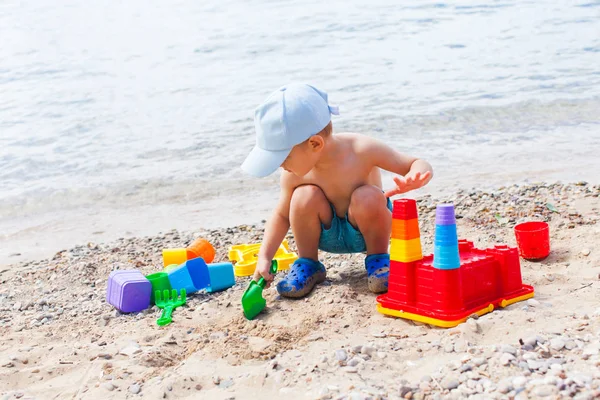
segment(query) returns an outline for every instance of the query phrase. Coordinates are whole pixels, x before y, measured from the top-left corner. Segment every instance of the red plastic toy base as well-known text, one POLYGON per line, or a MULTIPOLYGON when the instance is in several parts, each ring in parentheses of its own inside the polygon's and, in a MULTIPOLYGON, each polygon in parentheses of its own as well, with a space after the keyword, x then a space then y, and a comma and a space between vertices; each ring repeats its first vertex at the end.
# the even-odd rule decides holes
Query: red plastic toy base
POLYGON ((534 290, 532 286, 524 285, 523 290, 518 294, 513 297, 505 299, 499 299, 482 308, 475 308, 461 313, 451 314, 442 314, 412 307, 387 299, 387 294, 382 295, 377 298, 377 310, 381 313, 386 315, 408 319, 445 328, 449 328, 454 327, 464 322, 471 316, 476 315, 481 316, 490 312, 499 307, 503 308, 511 304, 534 297, 534 290))
POLYGON ((388 293, 378 296, 378 311, 384 314, 413 320, 442 327, 453 327, 463 322, 473 314, 482 315, 492 311, 498 307, 503 307, 533 297, 535 292, 532 286, 522 284, 518 250, 507 246, 498 246, 485 250, 475 249, 472 242, 461 240, 459 246, 461 264, 460 268, 451 270, 440 270, 433 267, 433 256, 426 256, 422 260, 409 263, 391 261, 388 293))

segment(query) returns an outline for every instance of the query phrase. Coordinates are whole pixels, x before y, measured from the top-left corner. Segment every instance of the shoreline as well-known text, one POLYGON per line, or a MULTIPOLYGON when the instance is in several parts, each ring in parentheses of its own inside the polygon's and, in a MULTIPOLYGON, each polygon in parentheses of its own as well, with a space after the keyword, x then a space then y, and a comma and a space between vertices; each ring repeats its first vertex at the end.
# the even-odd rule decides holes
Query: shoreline
MULTIPOLYGON (((125 193, 112 203, 93 207, 81 205, 74 208, 43 213, 25 214, 0 220, 0 231, 4 232, 0 237, 0 268, 4 269, 10 265, 50 257, 59 251, 80 245, 111 242, 118 238, 130 238, 152 236, 159 236, 173 229, 184 232, 191 231, 198 227, 204 230, 223 229, 240 225, 254 225, 268 216, 277 199, 273 194, 277 186, 277 178, 266 180, 251 181, 236 189, 231 188, 201 197, 197 193, 188 197, 174 197, 171 202, 166 202, 167 188, 162 188, 162 195, 155 199, 158 203, 148 203, 140 193, 137 200, 129 199, 128 203, 120 203, 131 196, 125 193), (230 198, 251 199, 252 205, 244 204, 238 210, 230 198), (253 187, 253 183, 257 183, 259 187, 253 187), (223 195, 228 197, 224 202, 223 195)), ((408 198, 421 198, 430 197, 448 200, 466 193, 484 193, 497 194, 508 188, 524 188, 532 186, 573 185, 559 182, 551 183, 530 183, 526 181, 511 185, 487 185, 480 189, 457 186, 447 179, 438 177, 433 184, 407 194, 408 198)), ((391 175, 384 173, 384 187, 392 186, 391 175)))
POLYGON ((112 269, 140 269, 145 275, 160 268, 161 248, 185 246, 199 235, 208 239, 217 249, 216 261, 225 261, 229 245, 261 241, 263 224, 182 232, 174 230, 158 235, 127 238, 72 247, 48 258, 9 265, 0 269, 0 333, 5 338, 0 346, 0 385, 2 398, 147 398, 253 398, 257 396, 318 399, 483 398, 558 398, 572 394, 582 399, 600 395, 600 249, 600 184, 541 184, 500 188, 493 192, 461 190, 440 199, 427 195, 418 198, 420 226, 424 255, 432 252, 434 212, 437 203, 451 201, 455 204, 459 236, 474 241, 476 247, 485 248, 497 243, 516 245, 512 227, 523 220, 546 220, 550 225, 552 254, 540 262, 521 261, 523 281, 536 287, 536 297, 446 330, 383 316, 375 310, 375 296, 367 290, 362 255, 321 254, 329 277, 304 300, 292 301, 280 298, 273 288, 265 291, 268 309, 254 321, 244 320, 239 301, 250 278, 237 279, 235 287, 221 293, 190 295, 187 306, 174 311, 174 323, 161 329, 155 323, 158 313, 155 307, 136 314, 120 314, 104 300, 108 275, 112 269))

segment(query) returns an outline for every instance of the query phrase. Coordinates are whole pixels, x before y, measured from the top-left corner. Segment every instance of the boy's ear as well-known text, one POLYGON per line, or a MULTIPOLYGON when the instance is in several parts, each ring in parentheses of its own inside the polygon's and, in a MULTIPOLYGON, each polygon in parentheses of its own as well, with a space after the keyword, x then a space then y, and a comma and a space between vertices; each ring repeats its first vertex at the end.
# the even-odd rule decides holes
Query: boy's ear
POLYGON ((318 135, 314 135, 310 137, 308 141, 309 147, 312 150, 319 150, 323 148, 324 146, 324 140, 322 136, 318 135))

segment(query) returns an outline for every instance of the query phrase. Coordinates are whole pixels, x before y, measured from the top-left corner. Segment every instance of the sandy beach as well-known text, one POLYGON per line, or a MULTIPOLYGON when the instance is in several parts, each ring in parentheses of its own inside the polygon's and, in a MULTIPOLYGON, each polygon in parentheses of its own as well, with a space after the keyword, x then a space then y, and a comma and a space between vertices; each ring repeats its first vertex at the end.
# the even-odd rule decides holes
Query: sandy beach
MULTIPOLYGON (((128 398, 285 399, 505 399, 566 398, 587 399, 600 398, 600 186, 583 183, 501 187, 493 192, 460 191, 444 198, 421 197, 418 201, 424 254, 432 252, 435 206, 441 202, 454 202, 457 211, 459 236, 473 241, 480 249, 499 243, 515 246, 514 224, 530 219, 550 222, 552 255, 539 262, 520 261, 524 282, 535 286, 535 298, 493 312, 448 330, 383 316, 376 311, 375 296, 368 291, 362 256, 321 254, 329 277, 305 299, 294 301, 279 297, 274 287, 266 291, 267 308, 255 321, 247 321, 242 314, 240 299, 250 279, 240 278, 232 289, 214 294, 199 293, 191 296, 186 306, 175 311, 173 324, 162 328, 155 325, 159 312, 155 307, 140 313, 121 314, 104 301, 108 274, 115 269, 139 269, 145 274, 160 270, 162 248, 183 247, 199 236, 206 238, 217 248, 217 260, 225 261, 229 245, 261 241, 264 225, 187 232, 171 231, 156 236, 121 239, 105 243, 88 243, 58 252, 50 258, 0 267, 0 399, 123 399, 128 398)), ((294 248, 293 237, 287 237, 294 248)))
MULTIPOLYGON (((451 399, 600 399, 600 73, 600 2, 515 1, 360 1, 182 0, 177 2, 117 1, 0 2, 0 353, 0 399, 342 399, 346 400, 451 399), (186 305, 174 311, 172 325, 158 327, 159 309, 154 307, 138 313, 121 313, 105 301, 110 272, 135 269, 146 275, 162 270, 162 249, 185 246, 203 237, 216 247, 216 262, 226 261, 230 245, 262 242, 265 221, 278 200, 279 171, 259 180, 239 168, 256 143, 256 107, 280 87, 294 83, 307 83, 327 94, 327 103, 341 111, 332 118, 333 132, 362 133, 433 165, 435 179, 405 196, 418 201, 423 254, 433 253, 436 205, 449 201, 456 206, 459 237, 472 241, 481 250, 498 244, 517 245, 513 227, 523 221, 548 221, 552 250, 548 258, 534 262, 520 259, 523 282, 535 287, 535 297, 469 320, 448 330, 380 314, 375 295, 368 290, 363 255, 320 254, 328 276, 307 298, 295 301, 280 297, 274 287, 265 291, 267 309, 250 322, 242 314, 241 298, 251 279, 243 276, 226 292, 190 294, 186 305)), ((463 294, 495 286, 488 280, 466 279, 463 294)), ((382 171, 382 188, 393 189, 395 171, 382 171)), ((287 238, 293 251, 297 247, 290 232, 287 238)), ((434 275, 447 278, 464 270, 434 275)))

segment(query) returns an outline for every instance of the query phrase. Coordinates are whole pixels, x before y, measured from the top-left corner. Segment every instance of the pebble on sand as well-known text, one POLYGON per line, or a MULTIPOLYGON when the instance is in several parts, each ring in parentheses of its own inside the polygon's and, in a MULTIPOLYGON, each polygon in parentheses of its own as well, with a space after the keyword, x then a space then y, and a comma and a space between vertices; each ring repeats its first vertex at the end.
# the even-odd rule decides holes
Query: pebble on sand
POLYGON ((513 388, 511 384, 503 381, 498 384, 498 388, 497 388, 500 393, 505 394, 509 393, 513 388))
POLYGON ((102 384, 102 386, 105 390, 109 391, 113 391, 115 388, 115 386, 110 382, 106 382, 102 384))
POLYGON ((486 359, 483 357, 476 357, 475 359, 474 357, 472 361, 475 366, 478 367, 486 363, 486 359))
POLYGON ((141 392, 141 388, 139 384, 134 384, 129 387, 129 391, 134 394, 139 394, 141 392))
POLYGON ((550 347, 554 350, 558 351, 562 350, 565 346, 565 342, 562 338, 558 337, 557 338, 553 338, 550 342, 550 347))
POLYGON ((367 354, 365 355, 372 356, 376 351, 376 349, 375 348, 371 346, 365 345, 366 346, 362 346, 361 351, 362 354, 367 354))
POLYGON ((338 361, 342 362, 347 360, 347 353, 344 349, 340 349, 335 351, 335 356, 338 361))
POLYGON ((510 364, 511 362, 511 361, 515 360, 515 358, 512 354, 508 353, 503 353, 500 358, 500 360, 501 364, 505 366, 510 364))
POLYGON ((350 367, 354 367, 358 365, 363 360, 356 357, 353 358, 347 362, 347 365, 350 367))
POLYGON ((140 347, 137 343, 130 343, 130 344, 119 351, 119 353, 125 355, 129 357, 131 357, 136 354, 141 352, 142 351, 140 347))
POLYGON ((543 397, 548 397, 552 395, 556 389, 556 386, 550 385, 542 385, 536 387, 533 392, 536 396, 543 397))
POLYGON ((460 384, 457 380, 451 377, 447 377, 449 378, 444 379, 441 384, 443 388, 450 390, 457 388, 460 384))
POLYGON ((512 384, 514 388, 524 388, 527 382, 527 378, 524 376, 517 376, 512 380, 512 384))
POLYGON ((500 346, 500 351, 504 353, 508 353, 514 355, 512 356, 516 356, 517 352, 516 348, 512 346, 507 344, 504 344, 500 346))
POLYGON ((221 381, 219 385, 220 388, 226 389, 232 386, 233 386, 234 383, 233 380, 229 379, 227 380, 221 381))
POLYGON ((537 337, 533 336, 529 337, 528 337, 523 340, 524 345, 528 345, 534 347, 537 345, 537 337))

